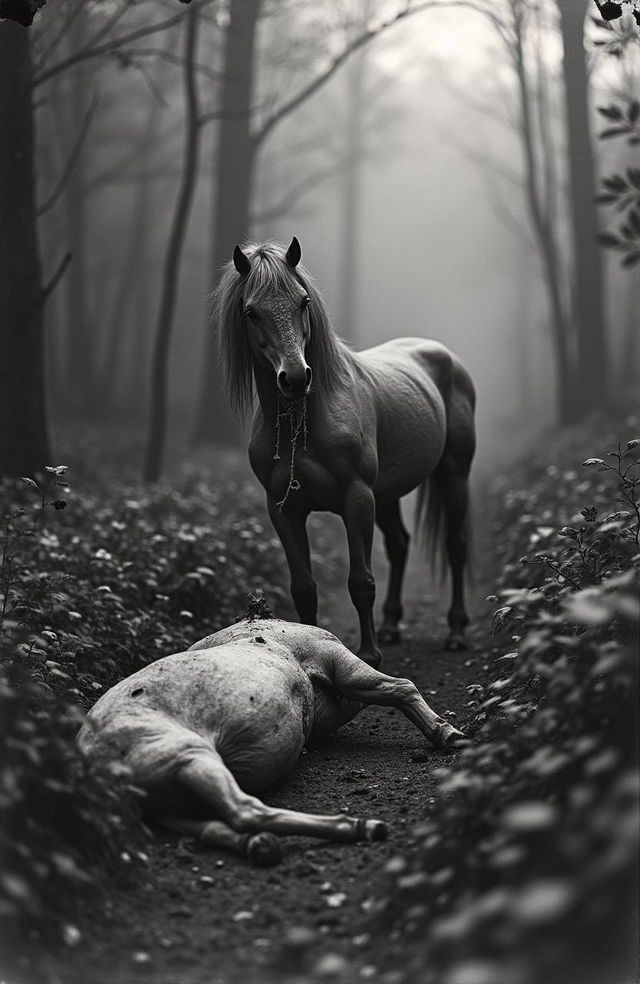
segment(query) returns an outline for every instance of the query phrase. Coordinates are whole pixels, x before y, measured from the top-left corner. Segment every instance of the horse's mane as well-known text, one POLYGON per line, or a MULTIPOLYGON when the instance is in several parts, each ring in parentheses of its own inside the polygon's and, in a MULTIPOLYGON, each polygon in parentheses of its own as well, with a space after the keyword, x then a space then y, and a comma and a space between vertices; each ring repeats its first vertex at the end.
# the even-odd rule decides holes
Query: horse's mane
POLYGON ((212 297, 212 320, 217 339, 219 355, 228 394, 239 415, 244 417, 253 400, 253 373, 252 360, 243 313, 243 297, 250 292, 257 300, 267 292, 297 296, 296 284, 302 285, 309 295, 310 338, 306 351, 307 360, 313 371, 313 390, 329 395, 338 385, 347 383, 350 378, 349 350, 332 328, 324 302, 308 271, 300 264, 293 270, 286 261, 286 248, 277 242, 270 241, 261 244, 249 243, 243 245, 242 249, 252 264, 247 277, 240 276, 231 260, 223 267, 212 297))

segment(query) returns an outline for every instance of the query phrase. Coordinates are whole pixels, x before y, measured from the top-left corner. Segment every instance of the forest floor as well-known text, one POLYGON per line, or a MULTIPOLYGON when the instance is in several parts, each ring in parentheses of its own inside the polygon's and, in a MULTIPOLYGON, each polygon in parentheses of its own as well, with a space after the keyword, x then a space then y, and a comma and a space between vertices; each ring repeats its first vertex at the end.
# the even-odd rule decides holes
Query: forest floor
MULTIPOLYGON (((48 958, 41 977, 53 984, 131 984, 135 981, 164 984, 270 984, 326 979, 340 984, 361 980, 398 984, 412 979, 400 936, 394 950, 386 941, 378 947, 372 927, 378 901, 387 895, 389 876, 411 853, 411 829, 425 817, 434 786, 433 769, 451 762, 453 756, 433 749, 397 710, 370 707, 333 737, 305 752, 291 774, 265 797, 266 802, 308 812, 337 813, 384 819, 390 834, 386 842, 337 845, 309 838, 286 838, 284 860, 273 868, 258 868, 233 855, 158 830, 147 866, 135 886, 113 897, 104 917, 82 926, 80 943, 48 958)), ((418 549, 412 551, 406 581, 404 641, 386 648, 383 669, 390 674, 411 677, 437 712, 453 711, 452 720, 464 728, 468 685, 482 676, 489 648, 486 596, 492 588, 488 574, 477 579, 487 582, 472 601, 471 648, 463 653, 444 652, 442 645, 446 632, 444 597, 435 599, 418 549)), ((355 619, 346 590, 346 566, 339 584, 333 568, 325 571, 315 557, 321 599, 320 621, 353 649, 357 645, 355 619)), ((310 522, 325 535, 341 537, 340 525, 334 517, 316 516, 310 522)), ((379 597, 387 575, 380 542, 376 542, 375 561, 379 597)), ((275 612, 289 619, 293 612, 275 612)))

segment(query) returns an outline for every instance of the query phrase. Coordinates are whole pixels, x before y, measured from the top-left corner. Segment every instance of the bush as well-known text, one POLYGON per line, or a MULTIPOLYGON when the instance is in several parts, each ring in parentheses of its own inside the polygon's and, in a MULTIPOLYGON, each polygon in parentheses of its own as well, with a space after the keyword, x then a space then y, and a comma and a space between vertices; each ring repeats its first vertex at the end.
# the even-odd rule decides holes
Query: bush
POLYGON ((474 744, 463 751, 450 768, 438 770, 439 791, 428 820, 417 829, 415 849, 409 864, 400 858, 384 922, 392 921, 391 937, 413 945, 415 970, 426 981, 450 984, 526 984, 611 980, 610 974, 633 975, 638 834, 637 716, 639 600, 637 592, 640 536, 638 439, 599 459, 586 460, 584 471, 528 464, 515 489, 499 483, 499 536, 503 567, 493 624, 498 635, 510 633, 513 651, 498 650, 492 679, 468 687, 474 744))
POLYGON ((0 671, 0 740, 4 751, 0 771, 0 853, 3 859, 0 880, 0 919, 10 931, 6 935, 17 957, 30 940, 74 942, 78 929, 70 922, 88 902, 95 904, 107 875, 122 877, 146 856, 138 849, 144 845, 144 832, 138 821, 137 799, 123 777, 113 769, 91 765, 80 755, 73 738, 83 716, 76 706, 63 699, 55 699, 26 672, 19 655, 12 658, 4 650, 4 665, 0 671))
POLYGON ((9 503, 0 540, 0 733, 5 751, 0 768, 0 848, 4 859, 0 879, 0 917, 9 924, 17 951, 32 939, 72 939, 77 908, 132 870, 144 839, 135 801, 125 776, 85 761, 74 743, 84 710, 109 686, 153 659, 187 648, 195 640, 235 620, 246 608, 247 593, 267 583, 272 604, 284 597, 285 567, 279 542, 257 517, 260 492, 233 474, 217 486, 186 469, 179 487, 142 488, 102 478, 79 496, 68 488, 65 466, 53 466, 36 479, 3 483, 0 492, 9 503))

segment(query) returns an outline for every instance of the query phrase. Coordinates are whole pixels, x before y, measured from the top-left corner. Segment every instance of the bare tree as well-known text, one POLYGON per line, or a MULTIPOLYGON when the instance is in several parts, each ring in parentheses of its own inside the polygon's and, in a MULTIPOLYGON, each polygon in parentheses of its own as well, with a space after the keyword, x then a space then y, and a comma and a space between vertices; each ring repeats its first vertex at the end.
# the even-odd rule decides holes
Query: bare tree
POLYGON ((566 107, 569 171, 569 198, 573 247, 574 281, 574 304, 573 313, 577 345, 576 382, 571 416, 578 418, 595 409, 603 410, 609 402, 609 359, 605 321, 604 294, 600 249, 598 245, 595 199, 597 193, 594 157, 589 120, 588 94, 589 90, 584 39, 584 28, 587 5, 573 0, 556 0, 559 9, 563 48, 564 81, 566 89, 566 107))
POLYGON ((491 23, 513 70, 517 96, 517 130, 523 154, 523 191, 533 237, 542 268, 556 363, 558 419, 564 423, 575 421, 591 409, 602 408, 607 402, 609 373, 600 256, 596 242, 594 165, 588 114, 588 80, 585 67, 584 26, 587 0, 500 0, 469 0, 469 7, 481 13, 491 23), (557 80, 550 81, 551 66, 544 49, 558 28, 564 47, 557 80))
MULTIPOLYGON (((346 147, 346 163, 342 183, 342 242, 340 262, 340 288, 339 299, 342 333, 351 342, 356 342, 357 250, 361 216, 361 197, 362 167, 364 154, 363 137, 363 122, 365 115, 366 67, 366 49, 356 53, 350 60, 346 70, 346 112, 345 125, 346 147)), ((371 11, 371 0, 359 0, 354 26, 356 35, 362 33, 368 23, 371 11)))
MULTIPOLYGON (((262 0, 231 0, 224 57, 222 88, 214 181, 213 207, 209 268, 213 277, 227 257, 231 243, 240 242, 249 234, 250 193, 256 154, 254 139, 250 129, 255 61, 254 49, 257 24, 262 0)), ((208 439, 213 434, 219 443, 237 443, 239 428, 230 414, 225 395, 221 390, 222 373, 218 370, 216 346, 208 331, 194 438, 196 442, 208 439)))
POLYGON ((185 96, 185 138, 184 157, 179 189, 166 253, 151 375, 151 401, 148 439, 144 467, 144 480, 150 482, 158 480, 161 472, 166 439, 167 417, 168 360, 176 298, 181 256, 196 183, 201 128, 203 120, 200 114, 195 65, 198 33, 198 0, 193 0, 187 16, 183 72, 185 96))
POLYGON ((0 257, 0 475, 16 476, 33 474, 51 462, 45 410, 42 331, 44 302, 47 290, 42 287, 35 213, 33 159, 34 134, 32 104, 30 39, 25 28, 8 21, 0 23, 0 63, 2 67, 2 84, 0 88, 0 257))

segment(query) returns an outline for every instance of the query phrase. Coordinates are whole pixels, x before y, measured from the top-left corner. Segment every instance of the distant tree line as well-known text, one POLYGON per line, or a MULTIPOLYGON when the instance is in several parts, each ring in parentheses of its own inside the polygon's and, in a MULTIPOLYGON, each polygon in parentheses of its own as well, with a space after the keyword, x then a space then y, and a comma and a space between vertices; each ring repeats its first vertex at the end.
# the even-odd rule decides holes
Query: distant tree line
MULTIPOLYGON (((167 426, 169 357, 175 308, 197 179, 202 169, 202 132, 209 123, 215 124, 208 272, 212 280, 235 243, 250 235, 256 220, 253 203, 259 159, 270 136, 294 113, 318 94, 345 64, 353 64, 373 39, 411 14, 446 7, 449 0, 416 0, 392 9, 372 24, 367 0, 355 2, 351 18, 341 21, 334 8, 297 10, 293 29, 299 42, 280 55, 273 99, 256 105, 257 74, 264 69, 257 35, 283 32, 278 6, 268 0, 196 0, 158 20, 142 3, 133 7, 122 0, 107 10, 75 0, 62 0, 54 18, 46 10, 28 31, 13 19, 0 21, 0 58, 4 85, 0 87, 0 374, 0 474, 32 474, 50 459, 45 388, 45 353, 49 387, 66 410, 88 417, 104 412, 127 389, 141 390, 127 366, 148 366, 149 436, 144 471, 150 481, 160 477, 167 426), (99 139, 98 115, 109 110, 87 69, 106 62, 141 72, 154 96, 145 119, 121 128, 121 150, 112 142, 107 164, 88 166, 87 146, 99 139), (87 247, 90 196, 105 184, 120 182, 126 170, 132 186, 121 197, 130 204, 129 236, 110 260, 111 276, 94 276, 87 247), (145 263, 158 188, 177 185, 168 229, 162 232, 164 257, 155 326, 145 263), (183 105, 178 128, 161 136, 164 78, 179 70, 183 105), (43 273, 40 258, 43 242, 49 267, 43 273), (182 147, 177 173, 175 144, 182 147), (43 138, 37 144, 34 120, 43 138)), ((613 385, 595 202, 598 186, 592 142, 584 28, 589 4, 566 0, 450 0, 487 17, 509 56, 517 97, 526 207, 542 268, 555 353, 559 421, 570 422, 609 404, 613 385), (553 33, 563 41, 561 84, 548 80, 540 47, 553 33), (551 108, 559 101, 565 112, 561 138, 553 129, 551 108)), ((203 355, 193 439, 230 443, 239 437, 220 385, 213 337, 203 325, 203 355)), ((629 212, 619 230, 600 233, 600 244, 619 250, 630 266, 638 254, 637 168, 606 177, 600 203, 626 202, 629 212)), ((341 156, 312 169, 281 203, 283 210, 312 183, 344 168, 351 177, 345 186, 348 203, 356 203, 353 167, 362 151, 346 140, 341 156)), ((626 106, 600 107, 615 132, 626 129, 630 144, 638 137, 638 102, 631 99, 626 106)), ((362 81, 355 68, 350 77, 352 98, 362 100, 362 81)), ((313 149, 318 140, 301 119, 300 139, 313 149)))

